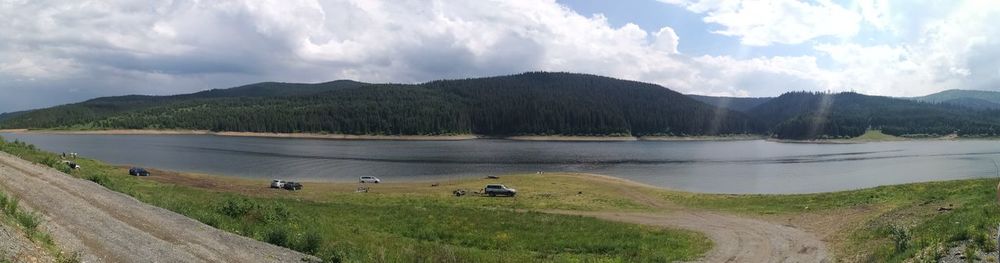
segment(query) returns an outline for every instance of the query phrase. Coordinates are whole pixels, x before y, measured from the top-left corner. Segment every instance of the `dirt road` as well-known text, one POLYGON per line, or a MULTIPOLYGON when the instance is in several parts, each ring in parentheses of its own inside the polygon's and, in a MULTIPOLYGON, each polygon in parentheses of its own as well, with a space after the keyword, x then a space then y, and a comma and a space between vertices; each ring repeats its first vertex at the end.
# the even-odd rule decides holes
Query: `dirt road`
POLYGON ((95 183, 72 177, 50 168, 31 163, 5 153, 0 153, 0 188, 7 193, 21 199, 21 204, 44 216, 43 230, 51 234, 56 244, 64 250, 81 252, 84 262, 288 262, 317 261, 317 259, 294 251, 225 232, 211 227, 179 214, 143 203, 129 196, 109 190, 95 183))
MULTIPOLYGON (((662 212, 612 212, 598 211, 594 212, 574 211, 546 211, 553 213, 589 216, 607 220, 654 226, 686 229, 706 234, 713 242, 713 248, 699 261, 706 262, 832 262, 823 241, 814 234, 795 228, 762 220, 715 212, 695 210, 674 205, 640 191, 636 191, 635 187, 649 187, 633 182, 625 181, 614 184, 620 193, 638 203, 644 204, 662 212)), ((602 180, 621 181, 620 179, 596 175, 590 175, 602 180)))
POLYGON ((706 234, 713 242, 713 249, 700 261, 705 262, 827 262, 831 261, 824 245, 815 235, 794 228, 763 221, 710 212, 681 211, 665 213, 651 213, 647 212, 635 213, 563 211, 549 211, 556 213, 589 216, 614 221, 656 226, 686 229, 706 234))

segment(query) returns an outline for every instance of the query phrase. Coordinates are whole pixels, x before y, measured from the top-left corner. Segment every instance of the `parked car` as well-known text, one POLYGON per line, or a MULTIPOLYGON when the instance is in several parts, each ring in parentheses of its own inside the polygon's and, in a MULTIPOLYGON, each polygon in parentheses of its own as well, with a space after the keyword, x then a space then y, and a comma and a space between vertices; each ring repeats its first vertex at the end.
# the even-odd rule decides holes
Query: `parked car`
POLYGON ((381 180, 379 178, 372 176, 363 176, 361 177, 360 178, 360 183, 380 183, 381 180))
POLYGON ((283 188, 286 182, 282 180, 275 179, 271 181, 270 188, 283 188))
POLYGON ((517 192, 516 189, 506 187, 505 185, 499 184, 488 184, 484 189, 484 193, 492 197, 494 197, 498 195, 511 196, 511 197, 515 196, 517 192))
POLYGON ((302 184, 297 182, 288 181, 283 184, 282 188, 288 190, 301 190, 302 188, 302 184))
POLYGON ((149 176, 150 174, 148 171, 143 168, 137 167, 133 167, 129 169, 129 174, 135 176, 149 176))

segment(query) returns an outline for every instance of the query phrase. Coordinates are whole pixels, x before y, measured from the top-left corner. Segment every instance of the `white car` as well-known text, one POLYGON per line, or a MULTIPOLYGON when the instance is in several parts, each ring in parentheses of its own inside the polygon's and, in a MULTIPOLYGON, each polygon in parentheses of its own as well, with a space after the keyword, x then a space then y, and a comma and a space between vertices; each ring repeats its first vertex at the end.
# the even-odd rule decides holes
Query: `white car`
POLYGON ((285 181, 281 180, 273 179, 270 185, 271 188, 283 188, 285 184, 285 181))
POLYGON ((372 176, 363 176, 361 177, 360 178, 360 183, 380 183, 381 180, 379 178, 372 176))

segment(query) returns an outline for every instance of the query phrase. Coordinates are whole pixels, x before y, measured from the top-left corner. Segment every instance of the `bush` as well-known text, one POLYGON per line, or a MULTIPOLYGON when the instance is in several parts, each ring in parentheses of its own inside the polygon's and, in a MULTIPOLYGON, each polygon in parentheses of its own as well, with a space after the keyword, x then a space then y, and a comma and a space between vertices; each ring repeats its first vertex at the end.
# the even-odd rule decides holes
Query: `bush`
POLYGON ((253 211, 258 209, 259 206, 254 202, 248 199, 242 198, 228 198, 218 210, 223 214, 233 218, 238 218, 243 217, 249 214, 253 211))
POLYGON ((909 248, 910 235, 909 231, 904 227, 896 225, 891 225, 889 233, 890 233, 890 237, 894 243, 897 253, 901 253, 909 248))
POLYGON ((29 213, 17 213, 15 217, 18 223, 29 231, 33 231, 37 228, 40 223, 39 217, 33 214, 29 213))
POLYGON ((60 164, 59 160, 56 159, 50 156, 45 156, 40 162, 40 163, 49 167, 55 168, 59 168, 58 165, 60 164))
POLYGON ((263 222, 264 223, 281 223, 287 221, 290 215, 290 210, 283 206, 270 203, 261 203, 256 200, 244 198, 229 198, 218 208, 218 212, 235 219, 241 219, 249 223, 263 222))
POLYGON ((91 175, 86 177, 87 180, 91 181, 107 188, 110 188, 111 180, 106 175, 100 174, 94 174, 96 175, 91 175))
POLYGON ((288 244, 288 236, 286 230, 282 228, 278 227, 271 227, 266 233, 264 238, 266 242, 279 246, 286 247, 288 244))
POLYGON ((307 231, 302 237, 295 245, 292 249, 305 253, 312 254, 316 254, 319 248, 322 244, 322 237, 317 233, 313 231, 307 231))
POLYGON ((0 199, 1 202, 2 200, 2 206, 3 212, 9 216, 13 216, 17 214, 17 210, 19 201, 16 197, 8 197, 4 195, 0 199))

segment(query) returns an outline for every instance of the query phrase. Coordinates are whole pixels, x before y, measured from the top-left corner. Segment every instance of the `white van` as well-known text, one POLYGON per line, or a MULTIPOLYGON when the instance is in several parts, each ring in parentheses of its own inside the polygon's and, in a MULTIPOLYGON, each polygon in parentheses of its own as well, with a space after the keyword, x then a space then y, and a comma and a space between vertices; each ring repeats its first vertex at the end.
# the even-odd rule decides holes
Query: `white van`
POLYGON ((360 178, 360 183, 380 183, 381 180, 379 178, 372 176, 363 176, 361 177, 360 178))
POLYGON ((283 188, 285 183, 285 181, 276 179, 273 179, 270 185, 271 188, 283 188))

